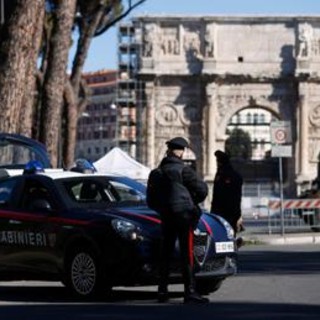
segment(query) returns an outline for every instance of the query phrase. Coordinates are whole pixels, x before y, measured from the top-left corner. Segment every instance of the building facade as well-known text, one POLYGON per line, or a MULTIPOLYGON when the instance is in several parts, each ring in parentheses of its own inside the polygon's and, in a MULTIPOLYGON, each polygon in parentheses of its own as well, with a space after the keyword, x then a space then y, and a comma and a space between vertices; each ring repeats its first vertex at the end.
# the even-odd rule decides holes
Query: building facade
POLYGON ((157 166, 165 151, 165 141, 176 135, 187 137, 190 141, 192 150, 196 157, 198 170, 209 182, 213 180, 216 169, 214 151, 218 149, 224 150, 227 128, 235 115, 243 110, 255 108, 264 110, 271 114, 274 119, 290 122, 292 127, 292 142, 293 156, 286 160, 286 177, 285 186, 287 193, 293 195, 317 176, 318 160, 320 146, 320 16, 203 16, 199 17, 181 16, 140 16, 133 20, 137 42, 140 46, 138 77, 144 84, 144 102, 137 105, 140 109, 139 127, 142 148, 140 156, 141 160, 151 168, 157 166))
POLYGON ((101 71, 86 73, 83 76, 90 90, 90 97, 85 112, 79 117, 77 132, 77 139, 75 155, 76 158, 85 158, 92 161, 95 161, 103 156, 115 146, 117 145, 118 131, 118 110, 115 102, 116 98, 117 80, 117 70, 101 70, 101 71))

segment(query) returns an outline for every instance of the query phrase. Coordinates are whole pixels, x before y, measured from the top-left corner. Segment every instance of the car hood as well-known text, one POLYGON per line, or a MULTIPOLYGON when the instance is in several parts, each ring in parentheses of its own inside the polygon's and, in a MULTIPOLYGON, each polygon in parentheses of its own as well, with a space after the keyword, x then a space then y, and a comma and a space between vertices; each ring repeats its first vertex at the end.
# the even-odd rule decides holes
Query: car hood
MULTIPOLYGON (((161 224, 161 220, 159 214, 149 208, 145 204, 140 206, 120 206, 115 209, 114 214, 119 217, 120 216, 124 218, 137 221, 142 224, 148 224, 149 227, 159 228, 161 224)), ((216 240, 228 240, 226 229, 220 218, 213 214, 206 211, 203 212, 196 228, 195 227, 196 232, 206 232, 212 237, 216 240)))
POLYGON ((156 212, 152 210, 145 205, 138 205, 136 206, 119 206, 115 208, 115 212, 119 215, 123 216, 125 218, 147 222, 155 224, 161 224, 161 220, 159 214, 156 212))

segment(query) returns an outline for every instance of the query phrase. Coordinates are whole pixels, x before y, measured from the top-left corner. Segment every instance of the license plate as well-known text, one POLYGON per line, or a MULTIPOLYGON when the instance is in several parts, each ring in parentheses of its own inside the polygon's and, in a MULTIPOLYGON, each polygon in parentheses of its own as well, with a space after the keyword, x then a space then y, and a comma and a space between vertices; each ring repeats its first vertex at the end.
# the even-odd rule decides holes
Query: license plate
POLYGON ((215 244, 216 252, 217 253, 223 253, 230 252, 234 252, 234 242, 230 241, 228 242, 219 242, 215 244))

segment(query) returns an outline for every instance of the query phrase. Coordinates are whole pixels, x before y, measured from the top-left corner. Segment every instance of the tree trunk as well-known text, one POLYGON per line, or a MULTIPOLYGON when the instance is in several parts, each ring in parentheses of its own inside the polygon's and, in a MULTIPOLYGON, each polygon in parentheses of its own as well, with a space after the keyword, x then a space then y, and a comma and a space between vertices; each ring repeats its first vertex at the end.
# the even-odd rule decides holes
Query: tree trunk
POLYGON ((61 143, 61 137, 59 136, 61 133, 61 110, 63 98, 63 94, 66 80, 66 72, 68 60, 68 56, 71 40, 71 30, 75 12, 76 0, 60 0, 57 5, 57 10, 49 48, 50 50, 48 60, 48 64, 44 80, 42 106, 41 124, 40 137, 41 141, 46 145, 51 158, 51 163, 55 168, 58 164, 58 154, 59 146, 61 143))
POLYGON ((43 29, 43 25, 45 10, 44 1, 39 7, 36 14, 37 22, 34 27, 32 38, 34 39, 34 45, 30 50, 28 59, 30 62, 27 68, 26 73, 25 90, 20 114, 19 127, 18 132, 23 135, 31 137, 32 135, 32 128, 37 124, 33 122, 33 115, 36 111, 35 108, 37 101, 37 95, 38 91, 37 84, 37 60, 39 53, 42 37, 43 29))
POLYGON ((44 7, 44 0, 17 0, 16 5, 10 18, 3 28, 1 34, 0 63, 0 131, 9 132, 17 132, 19 116, 22 106, 22 101, 24 96, 26 80, 26 73, 30 63, 34 65, 35 61, 30 61, 29 52, 33 46, 34 26, 39 23, 38 17, 41 7, 44 7))
POLYGON ((63 163, 66 168, 70 168, 74 161, 74 152, 76 140, 76 129, 75 125, 77 122, 78 117, 77 104, 77 98, 75 97, 73 89, 71 83, 68 81, 65 88, 65 104, 66 102, 65 114, 67 121, 64 130, 63 159, 63 163))
POLYGON ((64 132, 64 141, 63 154, 64 164, 67 168, 72 166, 74 160, 74 156, 76 143, 77 125, 79 116, 84 111, 85 105, 83 100, 79 101, 79 95, 82 71, 84 66, 85 60, 88 54, 89 48, 93 37, 99 22, 104 14, 104 7, 99 6, 99 8, 95 13, 90 22, 91 23, 83 22, 83 23, 78 41, 76 54, 73 63, 72 73, 70 79, 71 84, 68 83, 66 87, 66 126, 64 132))
POLYGON ((72 105, 67 105, 66 108, 71 110, 66 112, 66 126, 64 130, 64 143, 63 154, 64 162, 67 167, 70 167, 74 161, 74 156, 76 141, 76 136, 78 119, 86 107, 85 100, 79 101, 79 95, 81 76, 90 45, 93 37, 104 32, 128 15, 132 10, 144 2, 146 0, 140 0, 133 3, 131 0, 127 2, 129 6, 125 11, 118 15, 115 13, 122 2, 121 0, 117 1, 97 1, 94 3, 91 1, 92 8, 88 8, 88 1, 83 1, 83 5, 87 6, 87 13, 91 16, 85 16, 80 25, 80 36, 78 40, 77 49, 73 63, 72 72, 70 79, 72 85, 73 93, 71 93, 70 86, 67 90, 66 98, 72 101, 72 105), (114 10, 114 16, 109 15, 112 10, 114 10))
POLYGON ((77 49, 75 55, 73 63, 71 78, 71 82, 74 89, 75 96, 78 96, 79 92, 80 85, 82 72, 84 65, 85 61, 87 57, 90 45, 93 38, 98 25, 104 13, 104 7, 99 5, 99 9, 95 13, 90 22, 91 23, 85 22, 83 23, 77 45, 77 49))

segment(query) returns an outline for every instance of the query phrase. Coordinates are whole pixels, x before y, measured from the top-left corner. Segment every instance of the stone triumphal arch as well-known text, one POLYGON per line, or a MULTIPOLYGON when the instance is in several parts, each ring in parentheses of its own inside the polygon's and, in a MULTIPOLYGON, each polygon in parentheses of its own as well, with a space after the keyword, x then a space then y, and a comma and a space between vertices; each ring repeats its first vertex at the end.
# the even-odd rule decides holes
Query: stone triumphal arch
POLYGON ((293 135, 293 157, 288 159, 287 172, 288 185, 292 193, 299 192, 299 188, 317 176, 318 160, 320 149, 320 16, 305 17, 295 16, 208 16, 200 17, 178 16, 171 17, 159 16, 142 16, 134 19, 136 39, 141 48, 138 58, 139 64, 139 79, 144 82, 144 98, 140 111, 140 125, 138 136, 142 151, 140 157, 148 166, 155 167, 163 156, 165 149, 165 141, 174 136, 181 135, 190 139, 192 149, 197 159, 197 168, 209 182, 212 181, 216 169, 213 152, 217 149, 224 149, 226 138, 226 128, 231 117, 242 109, 250 107, 260 107, 269 111, 280 120, 290 121, 293 135))

